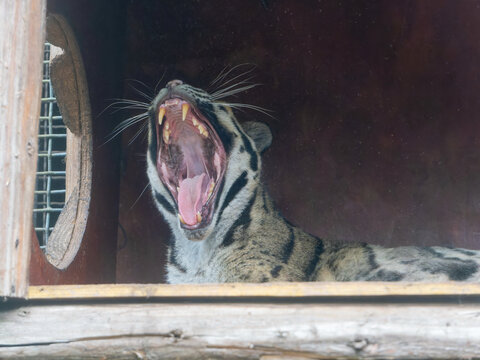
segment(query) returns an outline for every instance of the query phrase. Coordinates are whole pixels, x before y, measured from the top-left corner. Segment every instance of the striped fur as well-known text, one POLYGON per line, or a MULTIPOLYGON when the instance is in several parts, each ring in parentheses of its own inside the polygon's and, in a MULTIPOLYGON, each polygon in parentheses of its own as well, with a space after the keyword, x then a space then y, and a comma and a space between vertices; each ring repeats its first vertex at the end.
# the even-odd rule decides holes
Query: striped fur
POLYGON ((167 89, 162 89, 152 103, 150 109, 149 144, 147 160, 149 177, 156 205, 170 226, 172 235, 168 256, 168 283, 268 282, 273 281, 358 281, 362 280, 381 281, 480 281, 480 251, 436 247, 425 248, 415 247, 384 248, 366 244, 339 244, 314 237, 291 224, 280 215, 260 180, 261 164, 260 153, 270 145, 271 135, 266 126, 255 123, 239 124, 228 106, 213 101, 210 95, 201 90, 182 84, 174 90, 193 105, 210 121, 221 139, 226 151, 228 164, 222 186, 217 196, 213 220, 205 229, 191 231, 181 228, 177 214, 178 208, 173 197, 159 178, 156 168, 157 147, 155 129, 156 110, 161 102, 169 94, 167 89))

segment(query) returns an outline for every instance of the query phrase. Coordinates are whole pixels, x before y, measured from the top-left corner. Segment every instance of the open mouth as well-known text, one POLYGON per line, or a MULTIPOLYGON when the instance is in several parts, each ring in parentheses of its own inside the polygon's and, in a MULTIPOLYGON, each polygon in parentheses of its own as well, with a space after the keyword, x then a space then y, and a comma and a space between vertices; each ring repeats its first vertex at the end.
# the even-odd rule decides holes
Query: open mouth
POLYGON ((190 230, 202 228, 210 224, 213 216, 215 199, 225 171, 226 163, 226 157, 224 147, 217 134, 207 119, 188 102, 180 98, 173 98, 163 102, 157 110, 157 123, 156 121, 158 150, 157 163, 157 171, 161 180, 169 190, 177 203, 179 219, 183 228, 190 230))

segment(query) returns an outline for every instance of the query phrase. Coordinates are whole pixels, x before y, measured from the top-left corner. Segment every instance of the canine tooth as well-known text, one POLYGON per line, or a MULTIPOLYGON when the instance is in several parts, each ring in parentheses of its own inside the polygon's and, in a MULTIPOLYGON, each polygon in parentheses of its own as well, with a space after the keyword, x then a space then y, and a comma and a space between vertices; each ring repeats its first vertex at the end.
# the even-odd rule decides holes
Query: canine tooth
POLYGON ((196 217, 197 223, 200 223, 202 221, 202 217, 200 213, 201 212, 197 212, 196 217))
POLYGON ((170 131, 166 129, 164 129, 163 136, 164 142, 167 143, 168 143, 170 134, 170 131))
POLYGON ((182 106, 182 121, 185 121, 189 108, 189 104, 187 103, 183 103, 182 106))
POLYGON ((165 107, 161 106, 159 112, 158 117, 158 121, 159 125, 162 125, 163 119, 163 118, 165 115, 165 107))
POLYGON ((198 120, 194 117, 192 115, 192 122, 195 127, 197 127, 199 124, 198 120))
POLYGON ((179 219, 182 224, 185 224, 185 222, 181 214, 178 214, 179 219))

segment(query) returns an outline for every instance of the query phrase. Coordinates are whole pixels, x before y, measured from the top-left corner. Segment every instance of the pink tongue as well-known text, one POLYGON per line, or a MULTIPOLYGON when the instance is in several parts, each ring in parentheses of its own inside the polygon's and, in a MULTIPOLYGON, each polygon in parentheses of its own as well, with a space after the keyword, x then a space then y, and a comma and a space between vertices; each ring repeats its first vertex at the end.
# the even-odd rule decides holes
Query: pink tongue
POLYGON ((184 221, 187 225, 193 225, 197 224, 196 216, 197 212, 201 210, 202 206, 201 197, 202 199, 202 186, 203 180, 206 175, 205 173, 200 174, 192 178, 188 178, 180 182, 179 186, 178 197, 179 212, 182 217, 184 221))

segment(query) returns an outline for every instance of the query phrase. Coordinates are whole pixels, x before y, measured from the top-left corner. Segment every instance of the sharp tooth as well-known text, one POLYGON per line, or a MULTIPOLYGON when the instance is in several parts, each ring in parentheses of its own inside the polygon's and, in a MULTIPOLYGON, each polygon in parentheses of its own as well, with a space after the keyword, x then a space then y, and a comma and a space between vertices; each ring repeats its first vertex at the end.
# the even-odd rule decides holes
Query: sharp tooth
POLYGON ((165 107, 161 106, 159 112, 158 117, 158 121, 159 125, 162 125, 164 114, 165 116, 165 107))
POLYGON ((212 195, 214 187, 215 187, 215 183, 213 180, 210 185, 209 190, 207 196, 209 199, 211 195, 212 195))
POLYGON ((185 121, 189 108, 189 104, 187 103, 183 103, 182 106, 182 121, 185 121))
POLYGON ((165 127, 168 131, 169 128, 169 124, 170 123, 166 122, 165 127))
POLYGON ((163 136, 164 142, 167 143, 168 143, 170 134, 170 131, 166 129, 164 129, 163 136))
POLYGON ((201 124, 199 124, 198 127, 200 134, 201 134, 206 137, 208 137, 208 133, 205 127, 201 124))
POLYGON ((200 213, 201 212, 197 212, 196 217, 197 223, 200 223, 202 221, 202 217, 200 213))
POLYGON ((199 124, 198 120, 194 117, 192 115, 192 122, 195 127, 197 127, 199 124))
POLYGON ((185 224, 185 222, 182 216, 180 215, 182 214, 178 214, 179 219, 182 224, 185 224))

